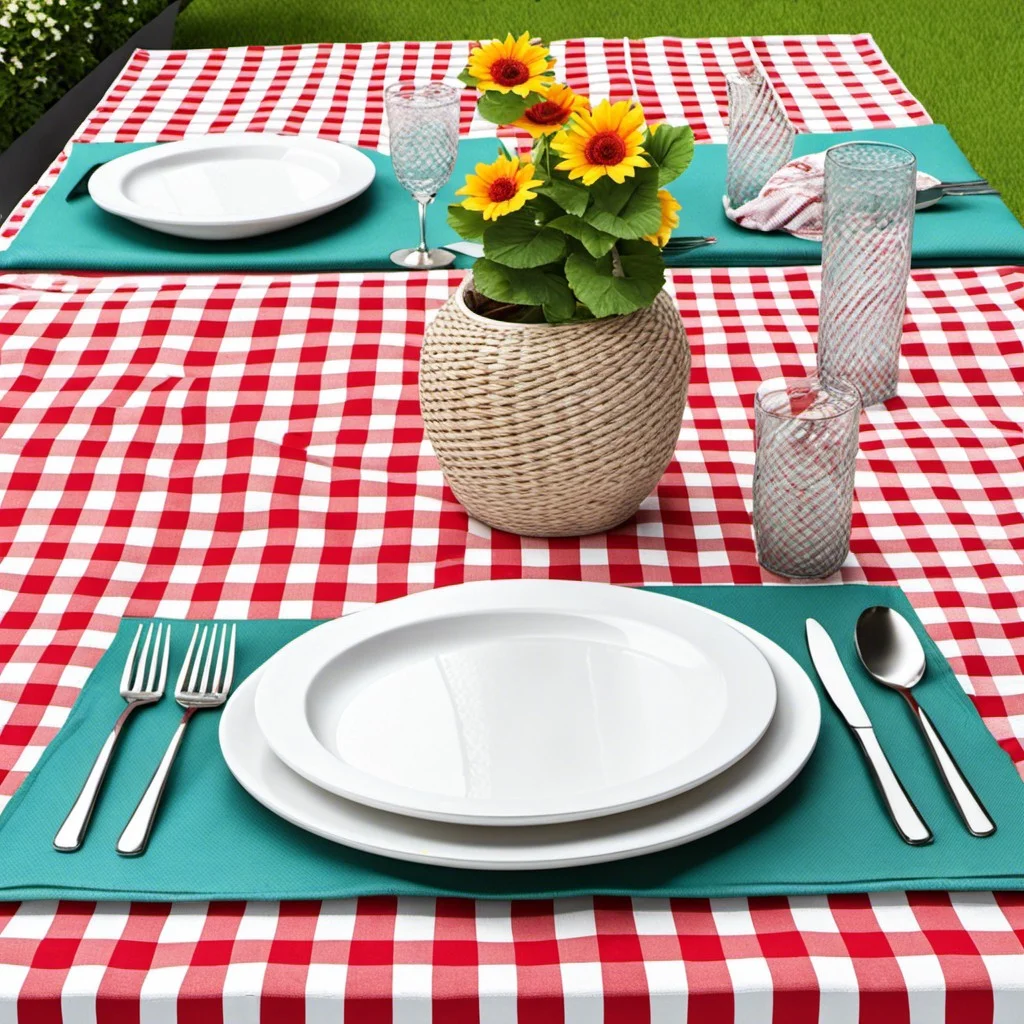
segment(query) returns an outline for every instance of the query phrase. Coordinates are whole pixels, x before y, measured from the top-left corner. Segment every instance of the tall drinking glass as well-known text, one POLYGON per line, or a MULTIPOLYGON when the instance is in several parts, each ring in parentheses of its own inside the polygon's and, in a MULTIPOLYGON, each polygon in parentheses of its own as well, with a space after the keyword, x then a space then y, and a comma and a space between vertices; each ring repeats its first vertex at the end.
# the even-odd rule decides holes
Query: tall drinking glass
POLYGON ((419 204, 420 243, 417 247, 400 249, 390 254, 393 263, 415 269, 428 269, 449 266, 454 260, 454 254, 442 249, 429 249, 426 236, 426 210, 438 191, 448 182, 454 169, 458 147, 460 90, 441 83, 420 85, 410 82, 397 82, 385 88, 385 100, 392 162, 399 182, 419 204))
POLYGON ((861 405, 856 389, 837 380, 828 385, 813 376, 802 381, 766 380, 755 397, 755 464, 753 484, 753 522, 759 563, 771 572, 791 578, 822 578, 839 570, 848 554, 861 405))
POLYGON ((756 67, 727 77, 728 99, 728 133, 726 195, 730 206, 734 209, 755 198, 771 176, 790 160, 796 133, 770 84, 756 67))
POLYGON ((856 386, 866 407, 897 395, 900 347, 910 265, 916 185, 916 161, 914 155, 901 147, 880 143, 853 142, 826 150, 825 169, 820 317, 817 356, 818 372, 825 383, 842 379, 856 386))

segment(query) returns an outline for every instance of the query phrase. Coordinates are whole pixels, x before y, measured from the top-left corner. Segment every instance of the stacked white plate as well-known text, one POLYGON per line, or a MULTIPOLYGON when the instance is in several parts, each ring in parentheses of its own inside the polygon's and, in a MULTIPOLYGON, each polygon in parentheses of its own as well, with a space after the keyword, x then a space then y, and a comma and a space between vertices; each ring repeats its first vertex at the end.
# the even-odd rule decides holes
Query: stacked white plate
POLYGON ((803 671, 781 648, 749 627, 698 606, 649 591, 569 581, 518 580, 473 583, 420 593, 323 624, 288 644, 235 692, 221 716, 220 744, 230 770, 252 797, 297 826, 342 844, 404 860, 478 869, 539 869, 611 861, 686 843, 737 821, 779 794, 803 767, 816 742, 821 714, 815 688, 803 671))

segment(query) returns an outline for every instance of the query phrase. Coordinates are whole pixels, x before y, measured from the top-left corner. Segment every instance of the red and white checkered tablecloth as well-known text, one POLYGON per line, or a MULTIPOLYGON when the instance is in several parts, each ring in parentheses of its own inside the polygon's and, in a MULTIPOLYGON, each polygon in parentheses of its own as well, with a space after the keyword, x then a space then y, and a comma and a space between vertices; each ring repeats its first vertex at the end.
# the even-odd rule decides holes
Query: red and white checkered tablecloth
MULTIPOLYGON (((0 800, 6 801, 53 737, 122 615, 257 617, 332 615, 415 590, 486 577, 550 576, 627 583, 761 582, 750 529, 751 397, 760 379, 812 367, 818 274, 815 269, 675 271, 671 281, 695 353, 691 397, 674 463, 634 523, 599 537, 548 542, 501 535, 467 519, 447 490, 423 436, 414 387, 423 325, 459 279, 459 274, 138 277, 0 275, 0 800)), ((126 904, 80 902, 0 904, 0 1022, 210 1021, 683 1022, 999 1021, 1024 1021, 1024 897, 1004 893, 889 895, 705 900, 589 899, 513 903, 381 898, 300 903, 126 904)), ((1005 751, 1024 766, 1024 567, 1024 268, 915 272, 910 293, 901 397, 865 416, 851 555, 841 579, 902 585, 1005 751)), ((100 139, 175 138, 189 131, 309 130, 371 145, 380 140, 380 84, 399 73, 446 76, 461 64, 466 44, 389 44, 137 54, 78 137, 100 139)), ((620 96, 635 90, 648 109, 691 122, 702 139, 721 139, 725 73, 754 54, 802 130, 929 122, 865 35, 813 40, 573 40, 555 48, 574 87, 620 96)))
MULTIPOLYGON (((228 132, 305 133, 372 148, 386 146, 383 106, 384 85, 400 78, 453 80, 467 63, 470 41, 325 44, 181 51, 136 51, 111 89, 73 137, 73 141, 131 142, 168 141, 191 135, 228 132)), ((759 62, 775 88, 797 130, 807 132, 931 124, 927 111, 907 90, 869 35, 854 36, 688 39, 665 37, 642 39, 572 39, 551 44, 557 74, 575 90, 594 97, 639 98, 650 119, 690 124, 698 142, 725 142, 727 106, 726 76, 740 67, 759 62)), ((5 248, 67 158, 63 153, 0 231, 0 249, 5 248)), ((497 129, 476 114, 474 93, 465 92, 461 127, 467 136, 492 137, 497 129)))
MULTIPOLYGON (((417 358, 424 324, 459 280, 458 273, 270 277, 0 277, 0 485, 0 723, 1 792, 11 794, 55 733, 123 614, 221 617, 330 616, 419 589, 493 577, 550 576, 628 584, 761 582, 750 528, 751 395, 764 376, 800 373, 814 365, 817 269, 675 271, 671 281, 694 352, 694 378, 676 460, 634 523, 603 536, 551 542, 499 534, 467 519, 446 488, 423 436, 416 395, 417 358)), ((40 903, 0 905, 0 1019, 56 1020, 60 1005, 68 1021, 139 1019, 250 1020, 341 1020, 456 1021, 668 1021, 857 1020, 911 1021, 1024 1019, 1024 895, 930 893, 745 900, 575 900, 526 903, 375 899, 318 903, 159 905, 40 903)), ((903 585, 1004 750, 1024 767, 1024 626, 1019 609, 1024 582, 1024 268, 915 272, 910 293, 901 397, 864 417, 851 556, 841 579, 903 585)))

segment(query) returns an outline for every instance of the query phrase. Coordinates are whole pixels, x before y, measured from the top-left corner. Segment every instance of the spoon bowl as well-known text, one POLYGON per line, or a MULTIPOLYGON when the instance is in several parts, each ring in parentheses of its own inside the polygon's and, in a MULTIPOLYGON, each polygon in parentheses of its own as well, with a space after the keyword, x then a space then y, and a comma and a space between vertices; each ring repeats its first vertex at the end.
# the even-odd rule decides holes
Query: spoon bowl
POLYGON ((917 634, 905 617, 895 610, 884 606, 873 606, 861 613, 855 629, 855 644, 862 666, 875 681, 900 693, 908 705, 929 747, 930 752, 953 801, 968 831, 975 836, 988 836, 995 832, 996 826, 926 713, 919 705, 911 691, 925 675, 927 664, 924 648, 917 634))
POLYGON ((855 634, 855 641, 859 657, 866 670, 877 681, 894 689, 909 690, 923 678, 926 670, 926 659, 923 647, 916 633, 904 616, 889 607, 875 606, 865 610, 858 619, 855 634))

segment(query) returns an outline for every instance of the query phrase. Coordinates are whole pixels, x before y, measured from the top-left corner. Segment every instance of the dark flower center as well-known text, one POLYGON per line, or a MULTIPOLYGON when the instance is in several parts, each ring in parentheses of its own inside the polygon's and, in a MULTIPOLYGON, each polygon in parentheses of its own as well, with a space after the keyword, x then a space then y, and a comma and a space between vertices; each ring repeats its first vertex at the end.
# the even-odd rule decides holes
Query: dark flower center
POLYGON ((517 189, 514 179, 506 177, 495 179, 488 188, 488 197, 491 202, 501 202, 508 201, 516 195, 517 189))
POLYGON ((626 146, 620 136, 614 132, 606 131, 595 134, 587 143, 585 150, 585 154, 589 163, 600 165, 615 165, 621 162, 626 156, 626 146))
POLYGON ((492 78, 496 83, 511 87, 524 84, 528 81, 530 76, 528 67, 522 61, 509 58, 499 58, 493 62, 490 69, 492 78))
POLYGON ((525 117, 534 124, 543 125, 551 125, 560 124, 565 118, 566 112, 562 106, 550 100, 546 100, 529 107, 525 112, 525 117))

